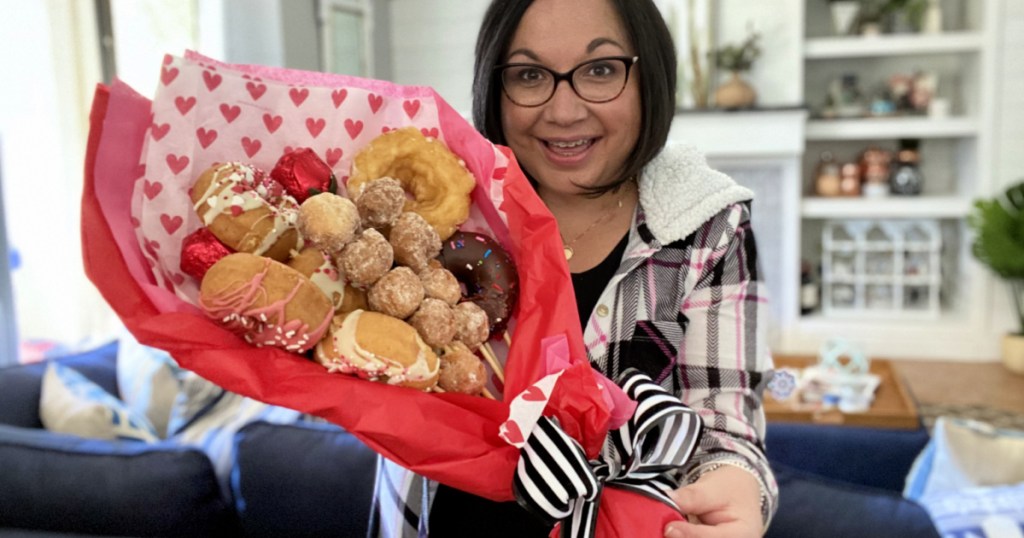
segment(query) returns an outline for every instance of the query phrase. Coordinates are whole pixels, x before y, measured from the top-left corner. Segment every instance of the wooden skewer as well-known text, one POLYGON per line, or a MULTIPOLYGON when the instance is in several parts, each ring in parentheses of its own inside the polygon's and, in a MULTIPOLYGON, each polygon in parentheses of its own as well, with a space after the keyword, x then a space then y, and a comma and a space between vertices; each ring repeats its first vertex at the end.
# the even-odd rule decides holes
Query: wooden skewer
POLYGON ((503 338, 505 343, 506 343, 510 348, 512 344, 511 341, 510 336, 507 330, 503 332, 503 338))
POLYGON ((503 368, 498 360, 489 344, 486 342, 480 346, 481 353, 490 365, 501 382, 504 383, 505 381, 503 368))
POLYGON ((485 387, 483 388, 482 389, 481 394, 488 399, 497 400, 497 398, 485 387))

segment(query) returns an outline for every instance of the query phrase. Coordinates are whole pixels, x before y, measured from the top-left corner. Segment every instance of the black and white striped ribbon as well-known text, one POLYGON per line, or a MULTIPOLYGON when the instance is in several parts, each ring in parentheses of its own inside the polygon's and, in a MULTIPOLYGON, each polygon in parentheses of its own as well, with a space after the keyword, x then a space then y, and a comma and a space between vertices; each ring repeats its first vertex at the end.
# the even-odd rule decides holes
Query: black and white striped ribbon
POLYGON ((668 494, 679 486, 674 474, 692 455, 699 443, 702 427, 700 416, 635 368, 622 373, 617 382, 638 405, 630 420, 618 429, 610 432, 598 459, 588 461, 580 445, 563 431, 555 418, 542 417, 533 430, 521 452, 514 479, 513 490, 518 502, 532 512, 552 523, 562 521, 561 536, 565 538, 593 537, 596 525, 599 502, 603 486, 619 487, 642 494, 678 509, 668 494))

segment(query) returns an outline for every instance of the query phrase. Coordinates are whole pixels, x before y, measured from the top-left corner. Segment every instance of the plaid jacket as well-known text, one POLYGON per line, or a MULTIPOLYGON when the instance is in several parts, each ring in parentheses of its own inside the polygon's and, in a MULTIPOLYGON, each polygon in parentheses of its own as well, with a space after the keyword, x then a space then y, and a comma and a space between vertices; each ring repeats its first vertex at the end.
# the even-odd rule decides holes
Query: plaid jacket
MULTIPOLYGON (((772 368, 765 339, 766 291, 758 269, 756 245, 750 226, 749 201, 753 194, 707 166, 702 154, 687 146, 669 146, 645 169, 640 181, 640 202, 622 262, 601 297, 583 333, 590 361, 611 379, 630 366, 642 370, 702 415, 706 429, 698 452, 682 471, 681 482, 691 482, 720 465, 734 465, 751 473, 761 485, 763 515, 766 525, 775 509, 778 490, 764 453, 763 438, 765 425, 761 397, 772 368)), ((372 536, 426 536, 426 517, 434 489, 429 482, 390 463, 379 467, 372 536)))

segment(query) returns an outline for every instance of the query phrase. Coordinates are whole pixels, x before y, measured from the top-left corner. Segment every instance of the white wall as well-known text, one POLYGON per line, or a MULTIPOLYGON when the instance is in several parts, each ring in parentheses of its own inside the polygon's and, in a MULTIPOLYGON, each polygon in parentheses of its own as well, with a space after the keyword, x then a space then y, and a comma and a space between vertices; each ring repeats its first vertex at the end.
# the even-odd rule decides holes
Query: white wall
MULTIPOLYGON (((390 0, 391 48, 391 61, 393 81, 403 84, 420 84, 433 86, 455 109, 468 115, 471 105, 472 68, 476 34, 488 2, 480 0, 469 2, 452 2, 436 0, 390 0)), ((802 86, 798 82, 802 77, 802 42, 801 0, 774 0, 770 2, 751 2, 747 0, 716 0, 719 4, 718 27, 719 43, 740 42, 745 39, 751 27, 762 35, 761 43, 764 53, 750 74, 751 80, 758 89, 760 103, 765 106, 790 105, 801 103, 802 86)))
POLYGON ((803 77, 802 43, 803 39, 803 0, 777 0, 754 2, 747 0, 715 0, 718 5, 718 44, 741 44, 752 31, 760 34, 761 57, 757 59, 749 75, 749 80, 758 92, 758 104, 765 107, 795 105, 803 102, 801 81, 803 77))
POLYGON ((432 86, 452 107, 469 118, 472 103, 471 90, 473 74, 473 58, 477 31, 483 18, 488 2, 477 0, 462 2, 431 0, 390 0, 391 48, 390 56, 393 81, 402 84, 432 86))
MULTIPOLYGON (((1003 5, 1002 27, 998 37, 1000 54, 997 60, 997 82, 996 86, 994 154, 996 161, 992 168, 995 178, 992 184, 995 189, 1001 189, 1019 181, 1024 181, 1024 62, 1020 57, 1019 51, 1024 50, 1024 0, 1004 0, 1003 5)), ((995 321, 993 329, 998 333, 1020 329, 1008 298, 1009 292, 1003 282, 997 282, 994 295, 995 321)))

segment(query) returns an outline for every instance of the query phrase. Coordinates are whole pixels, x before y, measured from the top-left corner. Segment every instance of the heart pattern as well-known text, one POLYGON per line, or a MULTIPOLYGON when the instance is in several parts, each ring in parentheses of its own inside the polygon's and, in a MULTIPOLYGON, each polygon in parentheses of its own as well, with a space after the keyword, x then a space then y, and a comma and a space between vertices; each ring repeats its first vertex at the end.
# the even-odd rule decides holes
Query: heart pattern
POLYGON ((289 92, 289 96, 292 101, 297 108, 305 101, 309 94, 309 90, 304 88, 301 89, 297 88, 292 88, 289 92))
POLYGON ((254 101, 259 100, 263 96, 267 89, 267 86, 263 84, 258 84, 254 82, 247 82, 246 87, 247 91, 254 101))
POLYGON ((344 127, 348 134, 350 138, 354 140, 361 132, 364 125, 362 121, 360 120, 353 121, 351 118, 347 118, 344 122, 344 127))
POLYGON ((322 118, 307 118, 305 122, 306 127, 311 136, 315 138, 320 134, 326 125, 326 121, 322 118))
POLYGON ((236 119, 237 119, 241 112, 241 108, 236 105, 234 106, 223 103, 218 107, 222 115, 228 123, 232 123, 236 119))
POLYGON ((528 401, 537 402, 546 400, 547 398, 542 389, 536 385, 532 385, 525 390, 522 394, 523 400, 528 401))
POLYGON ((252 139, 247 136, 241 139, 241 144, 247 156, 251 158, 259 152, 262 146, 261 140, 256 139, 252 139))
POLYGON ((197 139, 199 140, 201 146, 205 149, 209 147, 216 139, 218 135, 217 131, 212 129, 208 130, 204 128, 199 128, 196 132, 197 139))
POLYGON ((375 114, 379 111, 383 104, 383 97, 379 95, 373 94, 372 93, 367 96, 371 112, 375 114))
POLYGON ((339 108, 346 98, 348 94, 347 89, 341 89, 332 91, 331 95, 333 104, 335 108, 339 108))
POLYGON ((333 168, 340 160, 343 155, 343 149, 334 147, 336 148, 328 148, 325 154, 326 161, 329 166, 333 168))
POLYGON ((342 184, 347 177, 351 158, 371 137, 365 135, 411 125, 434 137, 440 137, 438 110, 429 94, 392 95, 378 87, 351 85, 344 78, 323 84, 263 79, 251 72, 243 72, 217 62, 178 58, 169 55, 164 57, 148 130, 143 162, 133 171, 135 182, 131 221, 156 282, 174 290, 179 296, 196 297, 198 283, 180 272, 180 246, 187 233, 200 225, 187 197, 196 175, 216 161, 247 160, 268 171, 283 152, 294 147, 310 147, 324 158, 342 184))
POLYGON ((218 87, 222 83, 223 77, 210 71, 203 71, 203 80, 206 87, 208 91, 212 91, 218 87))
POLYGON ((519 426, 514 420, 509 419, 499 427, 499 435, 506 440, 509 444, 516 445, 524 443, 525 439, 519 426))
POLYGON ((183 155, 181 156, 171 154, 166 155, 166 162, 169 168, 174 175, 178 174, 187 167, 190 161, 189 157, 183 155))
POLYGON ((283 122, 283 116, 275 116, 268 113, 265 113, 262 118, 268 132, 272 134, 279 129, 283 122))
POLYGON ((170 123, 158 124, 153 123, 151 127, 151 135, 155 141, 161 140, 170 130, 170 123))
POLYGON ((415 117, 419 110, 420 106, 420 100, 407 100, 403 102, 403 109, 409 118, 412 119, 415 117))
POLYGON ((162 183, 158 182, 152 182, 148 180, 144 180, 144 193, 147 199, 151 200, 155 198, 162 191, 163 187, 162 183))
POLYGON ((161 81, 164 86, 170 85, 176 78, 180 71, 176 68, 171 68, 163 67, 161 71, 161 81))
POLYGON ((186 98, 182 97, 177 97, 175 100, 175 106, 179 111, 182 116, 186 115, 195 105, 197 101, 195 97, 190 97, 186 98))
POLYGON ((171 216, 167 214, 160 214, 160 221, 163 227, 166 231, 168 235, 172 235, 183 223, 183 218, 180 216, 171 216))

